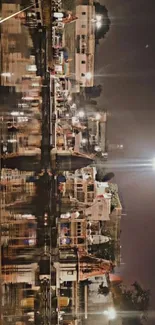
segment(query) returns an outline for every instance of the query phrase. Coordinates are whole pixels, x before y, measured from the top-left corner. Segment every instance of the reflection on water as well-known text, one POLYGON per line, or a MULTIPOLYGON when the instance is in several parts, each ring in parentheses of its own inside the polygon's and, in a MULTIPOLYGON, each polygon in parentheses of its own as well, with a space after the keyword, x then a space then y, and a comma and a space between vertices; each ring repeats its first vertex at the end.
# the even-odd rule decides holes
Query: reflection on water
MULTIPOLYGON (((38 236, 36 208, 36 181, 37 175, 34 166, 40 158, 41 138, 41 77, 36 75, 34 48, 31 34, 35 23, 33 20, 33 9, 8 20, 0 25, 1 31, 1 66, 0 103, 0 119, 2 167, 1 172, 1 244, 2 262, 1 266, 2 292, 2 316, 3 324, 25 324, 34 323, 34 305, 41 305, 40 297, 41 287, 39 292, 37 286, 39 286, 39 265, 38 263, 40 254, 38 242, 38 236)), ((9 2, 2 1, 1 8, 1 17, 4 18, 18 11, 23 7, 15 1, 9 2)), ((44 200, 42 197, 37 200, 44 200)), ((37 324, 41 324, 38 319, 37 324)))
MULTIPOLYGON (((70 84, 68 79, 63 76, 55 84, 48 70, 48 64, 51 58, 50 34, 40 24, 42 17, 31 8, 0 24, 1 34, 0 43, 1 68, 0 83, 0 123, 1 157, 0 199, 1 203, 1 263, 0 267, 1 277, 1 316, 3 325, 10 324, 22 325, 33 324, 78 324, 87 319, 88 306, 95 313, 90 301, 96 301, 102 305, 112 305, 112 295, 109 291, 109 275, 113 270, 113 262, 120 264, 120 223, 121 207, 116 187, 111 187, 106 182, 100 186, 95 180, 95 168, 86 166, 93 162, 92 155, 88 155, 88 151, 85 147, 89 134, 85 130, 89 123, 98 135, 99 122, 93 118, 89 121, 82 121, 74 116, 76 105, 69 104, 64 94, 69 94, 70 84), (107 244, 104 254, 98 248, 99 244, 107 244), (100 286, 95 281, 97 276, 101 285, 100 292, 94 290, 100 286), (88 302, 88 287, 90 283, 91 298, 88 302), (57 93, 57 112, 55 108, 55 97, 57 93), (112 193, 116 193, 115 197, 111 201, 112 193), (81 143, 81 133, 85 137, 81 143), (89 277, 93 277, 92 282, 88 282, 89 277), (112 252, 109 256, 109 246, 112 252), (47 47, 47 34, 49 43, 47 47), (115 250, 116 256, 112 256, 115 250), (47 53, 49 59, 47 63, 47 53)), ((5 18, 24 7, 15 0, 10 1, 2 0, 0 17, 5 18)), ((105 116, 101 128, 100 133, 105 132, 105 116)), ((109 322, 103 314, 100 322, 109 322)), ((44 16, 48 15, 45 5, 44 16)), ((92 136, 92 148, 95 140, 92 136)), ((60 23, 58 30, 63 27, 60 23)), ((62 60, 61 54, 58 60, 62 60)))

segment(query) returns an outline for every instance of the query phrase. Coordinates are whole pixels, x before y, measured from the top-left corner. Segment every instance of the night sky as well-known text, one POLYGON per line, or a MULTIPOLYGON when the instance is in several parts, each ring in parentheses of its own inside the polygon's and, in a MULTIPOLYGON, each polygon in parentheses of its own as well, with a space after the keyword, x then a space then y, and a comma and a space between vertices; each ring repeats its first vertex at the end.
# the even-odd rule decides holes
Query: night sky
MULTIPOLYGON (((106 109, 112 114, 108 126, 109 138, 111 142, 123 142, 125 149, 121 158, 125 159, 129 158, 138 159, 142 162, 155 156, 155 0, 101 0, 100 2, 106 5, 112 22, 112 25, 109 32, 97 48, 96 65, 97 84, 103 84, 103 90, 102 95, 99 101, 100 107, 106 109)), ((135 280, 139 281, 147 288, 151 289, 152 295, 151 308, 155 308, 155 257, 154 253, 155 241, 155 172, 150 167, 146 168, 123 169, 120 167, 119 171, 115 171, 115 181, 118 183, 123 200, 124 212, 128 214, 122 218, 122 254, 125 265, 123 272, 124 277, 126 281, 131 283, 135 280)))

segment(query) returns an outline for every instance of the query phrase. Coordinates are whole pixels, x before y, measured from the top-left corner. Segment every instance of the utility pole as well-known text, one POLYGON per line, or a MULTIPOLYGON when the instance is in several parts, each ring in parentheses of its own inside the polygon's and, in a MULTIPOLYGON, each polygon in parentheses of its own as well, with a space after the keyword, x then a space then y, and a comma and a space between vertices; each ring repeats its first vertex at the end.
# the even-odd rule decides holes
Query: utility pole
MULTIPOLYGON (((0 325, 2 325, 2 264, 1 247, 1 231, 2 215, 2 192, 1 188, 0 189, 0 325)), ((2 143, 2 129, 3 119, 1 116, 0 125, 0 187, 1 187, 1 160, 2 143)))

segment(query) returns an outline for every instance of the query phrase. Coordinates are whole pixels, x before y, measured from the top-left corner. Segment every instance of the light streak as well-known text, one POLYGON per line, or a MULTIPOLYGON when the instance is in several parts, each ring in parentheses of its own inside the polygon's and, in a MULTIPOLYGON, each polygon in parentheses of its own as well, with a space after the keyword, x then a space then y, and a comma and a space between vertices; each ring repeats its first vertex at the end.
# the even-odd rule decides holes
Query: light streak
POLYGON ((14 17, 19 14, 35 6, 33 5, 31 5, 27 7, 15 13, 14 13, 11 15, 7 17, 3 18, 0 19, 0 24, 3 23, 9 19, 14 17))

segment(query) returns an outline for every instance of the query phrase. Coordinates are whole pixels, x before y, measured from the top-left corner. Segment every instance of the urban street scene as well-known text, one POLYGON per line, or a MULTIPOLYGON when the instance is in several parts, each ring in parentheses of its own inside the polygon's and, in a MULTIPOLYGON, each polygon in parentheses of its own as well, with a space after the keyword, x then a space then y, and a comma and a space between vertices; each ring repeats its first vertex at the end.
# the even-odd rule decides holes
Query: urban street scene
MULTIPOLYGON (((154 150, 154 79, 152 57, 155 50, 155 40, 151 50, 150 42, 154 40, 153 35, 146 41, 147 34, 143 32, 149 19, 152 27, 154 20, 151 10, 155 10, 155 4, 150 0, 146 13, 144 9, 144 1, 137 1, 104 0, 0 0, 0 154, 1 158, 0 189, 0 241, 1 245, 0 266, 0 325, 125 325, 154 325, 155 290, 153 282, 155 269, 154 256, 150 253, 154 243, 154 220, 155 212, 154 203, 155 187, 154 177, 155 159, 152 154, 154 150), (150 142, 152 146, 152 152, 143 150, 150 142), (142 4, 142 14, 136 16, 142 4), (145 53, 140 57, 140 46, 145 53), (142 61, 148 62, 148 69, 142 61), (136 36, 139 40, 136 46, 136 36), (140 32, 144 38, 140 39, 140 32)), ((148 26, 148 34, 154 29, 148 26)))

